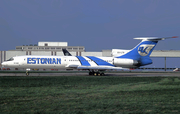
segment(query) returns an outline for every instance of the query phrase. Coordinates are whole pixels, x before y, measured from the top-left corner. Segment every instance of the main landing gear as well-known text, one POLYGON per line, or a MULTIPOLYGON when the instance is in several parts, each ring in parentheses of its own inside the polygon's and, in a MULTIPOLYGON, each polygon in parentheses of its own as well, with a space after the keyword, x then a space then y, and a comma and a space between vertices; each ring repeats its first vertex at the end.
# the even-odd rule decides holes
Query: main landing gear
POLYGON ((100 71, 94 72, 96 71, 89 71, 89 75, 100 76, 104 76, 105 75, 104 72, 100 71))

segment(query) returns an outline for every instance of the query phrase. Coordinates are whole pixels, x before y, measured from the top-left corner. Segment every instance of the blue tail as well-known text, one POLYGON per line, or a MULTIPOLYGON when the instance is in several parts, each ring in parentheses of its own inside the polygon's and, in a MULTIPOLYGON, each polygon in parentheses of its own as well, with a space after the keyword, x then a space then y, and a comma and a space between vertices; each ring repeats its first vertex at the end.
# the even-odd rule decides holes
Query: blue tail
POLYGON ((137 46, 128 52, 123 55, 116 57, 119 58, 123 58, 132 59, 138 61, 139 65, 138 63, 138 66, 142 66, 150 64, 152 64, 152 61, 149 56, 150 56, 150 55, 154 49, 159 40, 164 40, 170 38, 177 38, 175 37, 170 37, 162 38, 152 37, 149 37, 145 38, 136 38, 134 39, 138 39, 142 40, 137 46))

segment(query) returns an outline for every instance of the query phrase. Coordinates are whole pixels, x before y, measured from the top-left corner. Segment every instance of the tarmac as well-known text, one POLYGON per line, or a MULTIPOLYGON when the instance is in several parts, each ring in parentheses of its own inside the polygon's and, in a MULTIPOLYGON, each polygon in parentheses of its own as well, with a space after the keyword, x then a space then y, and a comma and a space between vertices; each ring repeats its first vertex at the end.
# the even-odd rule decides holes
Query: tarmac
MULTIPOLYGON (((158 76, 165 77, 180 77, 180 72, 122 72, 114 73, 112 72, 108 73, 109 72, 105 73, 105 76, 114 76, 129 77, 158 77, 156 76, 160 77, 158 76)), ((77 72, 75 73, 30 73, 29 76, 89 76, 88 73, 77 72)), ((24 73, 0 73, 0 76, 26 76, 26 74, 24 73)))

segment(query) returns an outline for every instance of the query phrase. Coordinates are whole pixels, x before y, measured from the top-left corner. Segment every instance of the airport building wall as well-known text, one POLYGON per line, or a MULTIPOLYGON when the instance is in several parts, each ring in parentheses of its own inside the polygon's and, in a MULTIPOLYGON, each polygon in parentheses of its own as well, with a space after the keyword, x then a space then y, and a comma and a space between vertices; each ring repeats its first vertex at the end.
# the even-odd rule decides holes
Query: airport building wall
POLYGON ((102 56, 102 52, 82 52, 81 56, 102 56))
MULTIPOLYGON (((58 54, 55 56, 64 56, 63 52, 62 51, 60 52, 55 52, 58 54)), ((72 56, 77 56, 77 53, 79 52, 70 52, 72 56)))
MULTIPOLYGON (((112 56, 111 53, 112 50, 103 50, 100 52, 86 52, 84 46, 68 46, 68 43, 66 42, 39 42, 38 45, 30 45, 16 46, 15 50, 4 51, 0 51, 0 63, 1 63, 6 60, 7 60, 12 57, 16 56, 29 55, 39 55, 56 56, 64 56, 62 49, 64 49, 68 50, 71 54, 71 55, 76 56, 97 56, 110 57, 112 56)), ((180 57, 180 50, 154 50, 151 55, 150 57, 165 57, 163 58, 170 57, 176 57, 176 58, 180 57)))
MULTIPOLYGON (((151 53, 150 57, 180 57, 180 50, 153 50, 152 55, 151 53)), ((108 57, 112 56, 111 53, 112 50, 102 50, 102 56, 107 56, 108 57)))
MULTIPOLYGON (((64 56, 63 52, 61 51, 56 51, 52 50, 51 52, 51 50, 47 51, 29 51, 31 50, 25 51, 19 51, 13 50, 15 51, 9 50, 11 51, 0 51, 0 63, 1 63, 6 60, 10 59, 10 58, 15 56, 32 55, 39 55, 56 56, 64 56)), ((161 66, 163 67, 164 64, 164 68, 166 72, 166 68, 169 68, 169 65, 166 65, 166 58, 170 57, 170 58, 174 57, 178 59, 179 57, 180 59, 180 51, 168 50, 154 50, 152 54, 151 53, 151 57, 156 57, 156 58, 158 57, 162 59, 160 60, 165 62, 160 64, 162 64, 161 66)), ((78 51, 74 52, 75 51, 68 51, 72 54, 70 55, 77 56, 99 56, 110 57, 111 55, 111 50, 102 50, 102 52, 82 52, 78 51)), ((11 70, 15 70, 15 68, 10 68, 11 70)), ((48 71, 53 69, 51 69, 46 69, 48 71)), ((24 69, 17 69, 20 70, 26 70, 24 69)), ((42 69, 37 69, 40 70, 44 70, 42 69)), ((58 70, 62 70, 63 69, 59 69, 58 70)), ((57 70, 58 69, 55 69, 53 70, 57 70)), ((175 66, 177 66, 176 64, 175 66)))
POLYGON ((154 50, 151 55, 151 57, 180 57, 180 50, 154 50))
POLYGON ((6 61, 8 59, 15 56, 19 56, 26 55, 26 52, 24 51, 6 51, 5 55, 6 53, 5 58, 6 61))
POLYGON ((29 55, 51 55, 52 52, 50 51, 31 51, 31 54, 26 54, 29 55))
MULTIPOLYGON (((64 56, 63 52, 61 51, 63 50, 59 51, 51 50, 46 51, 42 50, 38 51, 31 50, 33 51, 27 50, 22 51, 16 50, 11 50, 9 51, 0 51, 0 62, 2 62, 10 58, 15 56, 32 55, 39 55, 56 56, 64 56)), ((102 52, 86 52, 76 51, 72 51, 70 50, 71 55, 76 56, 96 56, 109 57, 113 56, 111 54, 111 50, 102 50, 102 52)), ((180 57, 180 51, 178 50, 154 50, 150 56, 151 57, 180 57)))
POLYGON ((68 46, 68 43, 66 42, 38 42, 38 46, 68 46))
POLYGON ((0 51, 0 61, 1 63, 6 60, 6 51, 0 51))
POLYGON ((109 57, 113 56, 111 55, 112 53, 111 54, 112 50, 102 50, 102 56, 109 57))

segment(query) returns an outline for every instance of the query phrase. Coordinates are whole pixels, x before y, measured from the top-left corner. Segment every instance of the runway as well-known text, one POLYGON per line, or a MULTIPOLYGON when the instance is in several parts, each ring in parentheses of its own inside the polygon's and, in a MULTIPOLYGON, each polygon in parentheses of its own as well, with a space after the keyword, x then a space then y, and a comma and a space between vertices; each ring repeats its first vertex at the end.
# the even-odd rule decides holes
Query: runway
MULTIPOLYGON (((158 76, 167 77, 171 77, 175 76, 176 77, 180 77, 180 72, 127 72, 115 73, 111 72, 109 73, 105 73, 105 76, 114 76, 129 77, 154 77, 158 76)), ((88 73, 77 72, 75 73, 30 73, 29 76, 89 76, 88 73)), ((26 74, 24 73, 0 73, 0 76, 26 76, 26 74)))

